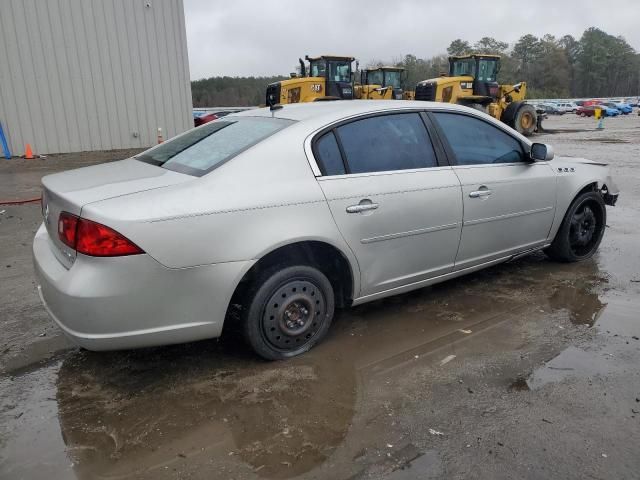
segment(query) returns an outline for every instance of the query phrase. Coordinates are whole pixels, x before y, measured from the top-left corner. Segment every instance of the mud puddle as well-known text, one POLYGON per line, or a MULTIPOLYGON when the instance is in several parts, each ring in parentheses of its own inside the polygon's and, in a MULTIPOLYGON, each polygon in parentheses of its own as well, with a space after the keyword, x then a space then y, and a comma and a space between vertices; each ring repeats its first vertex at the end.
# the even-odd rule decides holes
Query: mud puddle
MULTIPOLYGON (((434 384, 450 381, 467 396, 479 388, 474 369, 492 357, 497 364, 484 381, 508 391, 509 379, 562 351, 569 339, 582 333, 596 321, 604 305, 595 290, 607 282, 594 261, 567 266, 551 263, 540 254, 448 283, 340 312, 328 339, 312 352, 286 363, 264 363, 247 354, 244 346, 228 340, 128 352, 98 353, 75 351, 45 368, 1 380, 5 399, 0 412, 1 443, 0 476, 35 478, 172 478, 186 475, 195 478, 340 478, 393 475, 395 479, 418 458, 433 458, 412 443, 400 418, 411 414, 402 408, 406 398, 422 396, 434 384), (212 464, 218 476, 210 477, 212 464), (416 450, 411 458, 402 453, 416 450)), ((439 460, 430 461, 434 472, 439 472, 439 460)))

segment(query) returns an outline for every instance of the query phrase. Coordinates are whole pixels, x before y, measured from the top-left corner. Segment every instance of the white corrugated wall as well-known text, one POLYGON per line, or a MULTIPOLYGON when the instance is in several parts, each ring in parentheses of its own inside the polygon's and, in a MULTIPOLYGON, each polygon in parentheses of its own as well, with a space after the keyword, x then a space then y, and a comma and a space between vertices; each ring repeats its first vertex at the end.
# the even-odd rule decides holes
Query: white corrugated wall
POLYGON ((56 153, 146 147, 156 143, 158 126, 162 128, 166 139, 193 127, 191 95, 183 4, 183 0, 0 0, 0 120, 13 155, 23 155, 25 143, 30 143, 35 153, 56 153))

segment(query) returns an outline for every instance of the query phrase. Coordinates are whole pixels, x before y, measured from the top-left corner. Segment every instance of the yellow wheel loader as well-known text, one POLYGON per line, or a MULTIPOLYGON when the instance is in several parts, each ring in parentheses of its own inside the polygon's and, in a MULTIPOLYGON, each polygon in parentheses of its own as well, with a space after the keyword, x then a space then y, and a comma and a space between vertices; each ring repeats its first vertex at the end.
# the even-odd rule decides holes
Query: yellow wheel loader
POLYGON ((324 55, 317 57, 304 57, 309 63, 307 77, 307 68, 304 61, 300 58, 300 76, 292 74, 292 78, 269 84, 266 93, 266 105, 271 106, 278 104, 284 104, 319 101, 347 99, 354 99, 354 91, 352 67, 353 57, 324 55))
POLYGON ((300 74, 292 73, 290 79, 272 83, 267 86, 266 97, 266 105, 286 104, 306 102, 337 100, 366 99, 410 99, 413 92, 407 92, 403 91, 404 69, 399 67, 381 67, 361 71, 361 84, 355 84, 352 69, 352 64, 355 59, 349 56, 338 56, 325 55, 317 57, 304 56, 309 66, 300 58, 300 74))
POLYGON ((383 66, 375 68, 363 70, 361 72, 360 84, 355 86, 355 98, 359 99, 394 100, 410 99, 410 92, 407 92, 404 87, 405 81, 404 68, 398 67, 383 66))
POLYGON ((519 132, 528 136, 541 129, 542 114, 538 113, 534 107, 524 101, 526 93, 526 83, 522 82, 515 85, 500 85, 497 81, 497 76, 500 64, 500 57, 496 55, 472 54, 474 55, 454 56, 449 58, 449 73, 436 78, 422 81, 415 87, 415 100, 433 101, 462 104, 483 111, 507 124, 519 132))

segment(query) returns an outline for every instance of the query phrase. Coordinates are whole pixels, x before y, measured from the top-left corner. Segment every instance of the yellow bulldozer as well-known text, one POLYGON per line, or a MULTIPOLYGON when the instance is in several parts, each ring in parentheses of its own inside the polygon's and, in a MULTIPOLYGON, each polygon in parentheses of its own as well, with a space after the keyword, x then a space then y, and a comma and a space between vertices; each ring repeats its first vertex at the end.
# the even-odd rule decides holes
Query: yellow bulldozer
POLYGON ((449 58, 449 72, 437 78, 422 81, 417 84, 415 91, 415 100, 422 100, 462 104, 483 111, 505 123, 524 135, 530 135, 541 128, 542 114, 538 113, 534 107, 524 101, 526 93, 526 83, 522 82, 512 85, 500 85, 497 80, 500 64, 500 55, 473 54, 461 56, 453 56, 449 58))
POLYGON ((300 68, 300 74, 292 73, 290 79, 272 83, 267 86, 266 97, 266 105, 336 100, 369 99, 383 100, 409 98, 409 94, 403 90, 403 69, 399 67, 379 67, 361 71, 360 83, 356 84, 352 64, 355 58, 348 56, 323 55, 316 57, 304 56, 308 63, 308 68, 303 60, 299 58, 300 68))

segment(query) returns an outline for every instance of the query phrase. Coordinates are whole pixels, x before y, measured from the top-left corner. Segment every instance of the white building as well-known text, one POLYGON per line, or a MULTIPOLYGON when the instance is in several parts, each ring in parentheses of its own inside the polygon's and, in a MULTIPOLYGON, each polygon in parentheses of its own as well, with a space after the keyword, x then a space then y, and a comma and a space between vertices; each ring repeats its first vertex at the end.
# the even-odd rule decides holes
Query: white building
POLYGON ((146 147, 156 143, 158 128, 162 128, 164 138, 169 138, 193 126, 191 95, 183 4, 183 0, 0 0, 0 118, 12 155, 22 155, 27 143, 39 154, 146 147))

